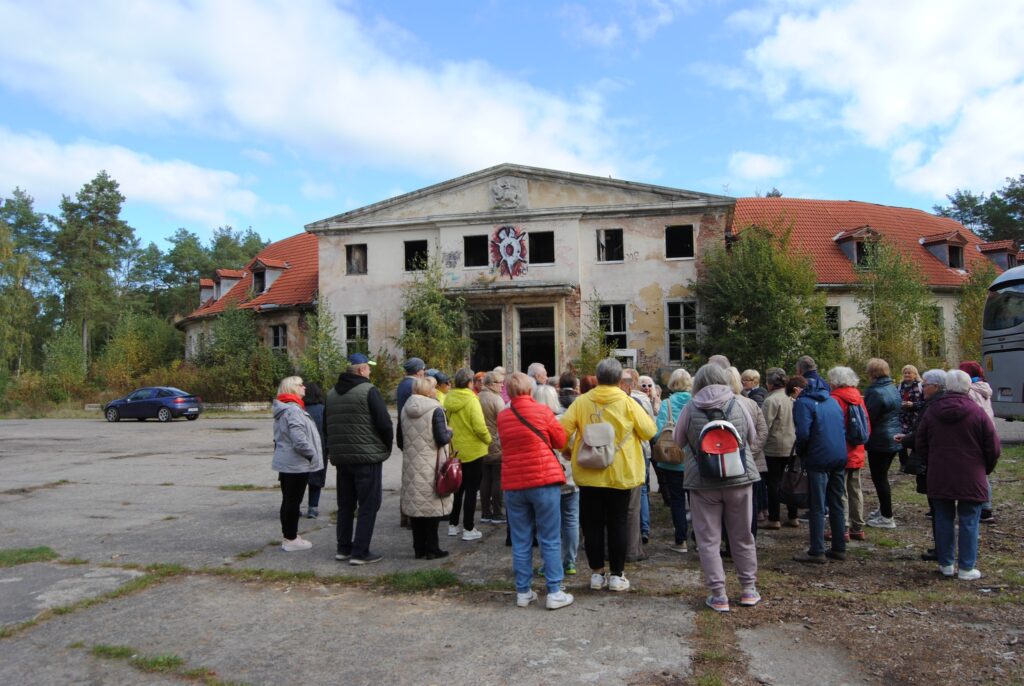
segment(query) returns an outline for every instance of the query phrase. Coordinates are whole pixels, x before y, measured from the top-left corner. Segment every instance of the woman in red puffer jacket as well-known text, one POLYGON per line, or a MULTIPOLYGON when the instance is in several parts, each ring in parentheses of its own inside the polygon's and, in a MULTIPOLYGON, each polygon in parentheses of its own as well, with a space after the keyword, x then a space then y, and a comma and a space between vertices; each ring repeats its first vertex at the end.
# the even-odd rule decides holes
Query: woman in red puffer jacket
POLYGON ((564 607, 573 602, 573 597, 560 589, 563 576, 561 548, 561 486, 565 481, 564 472, 555 454, 566 445, 567 438, 564 430, 549 407, 533 400, 531 396, 533 386, 529 376, 515 372, 505 384, 510 397, 509 407, 498 414, 497 429, 503 452, 502 486, 505 496, 506 513, 511 541, 518 607, 526 607, 538 597, 531 587, 533 575, 532 546, 534 530, 541 550, 547 588, 546 606, 549 610, 564 607))
MULTIPOLYGON (((860 473, 865 463, 865 448, 864 444, 855 446, 847 442, 846 487, 846 494, 848 505, 845 509, 847 513, 847 539, 865 540, 863 501, 860 473)), ((845 428, 850 405, 857 405, 863 408, 870 434, 870 422, 862 395, 858 389, 859 380, 855 372, 849 367, 833 367, 827 374, 832 391, 831 395, 839 404, 843 412, 845 428)))

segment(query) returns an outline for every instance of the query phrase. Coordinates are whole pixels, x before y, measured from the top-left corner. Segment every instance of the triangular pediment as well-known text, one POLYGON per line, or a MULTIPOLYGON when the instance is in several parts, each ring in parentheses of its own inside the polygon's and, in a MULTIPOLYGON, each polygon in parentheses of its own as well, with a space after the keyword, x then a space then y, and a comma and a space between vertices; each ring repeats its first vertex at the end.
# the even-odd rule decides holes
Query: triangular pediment
POLYGON ((607 178, 510 164, 502 164, 306 225, 308 230, 339 229, 422 221, 443 221, 447 219, 482 217, 512 213, 526 215, 539 212, 563 211, 570 212, 615 207, 644 208, 682 206, 733 205, 732 198, 666 187, 607 178))

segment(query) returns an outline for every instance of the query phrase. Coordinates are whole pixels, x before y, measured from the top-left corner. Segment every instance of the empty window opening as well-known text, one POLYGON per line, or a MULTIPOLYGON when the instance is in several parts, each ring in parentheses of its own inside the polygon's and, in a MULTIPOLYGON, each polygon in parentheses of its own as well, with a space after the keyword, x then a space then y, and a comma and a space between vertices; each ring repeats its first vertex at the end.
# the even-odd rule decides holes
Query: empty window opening
POLYGON ((346 246, 346 272, 350 275, 365 275, 367 272, 367 248, 366 244, 351 244, 346 246))
POLYGON ((424 240, 419 240, 415 241, 405 241, 405 271, 409 272, 423 270, 426 266, 428 255, 428 241, 424 240))
POLYGON ((692 225, 667 226, 665 233, 666 258, 690 258, 694 257, 694 233, 692 225))
POLYGON ((597 258, 599 262, 618 262, 624 260, 623 229, 619 228, 613 229, 598 229, 596 233, 597 235, 597 258))
POLYGON ((555 261, 554 242, 554 232, 530 232, 528 235, 528 262, 531 264, 553 264, 555 261))
POLYGON ((963 248, 959 246, 949 245, 948 248, 948 253, 949 267, 959 269, 964 269, 964 257, 963 248))
POLYGON ((464 259, 465 267, 485 267, 489 265, 489 251, 488 238, 486 235, 464 236, 464 259))
POLYGON ((266 275, 264 271, 253 272, 253 282, 252 289, 254 293, 258 294, 266 290, 266 275))
POLYGON ((626 316, 626 304, 600 305, 600 325, 605 334, 605 343, 616 349, 627 349, 626 316))

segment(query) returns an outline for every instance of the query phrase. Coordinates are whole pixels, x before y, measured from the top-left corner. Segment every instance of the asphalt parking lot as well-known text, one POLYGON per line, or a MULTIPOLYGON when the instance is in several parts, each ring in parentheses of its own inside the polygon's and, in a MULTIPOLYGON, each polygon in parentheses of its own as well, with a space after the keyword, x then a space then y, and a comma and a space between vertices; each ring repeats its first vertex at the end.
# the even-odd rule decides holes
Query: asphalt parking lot
MULTIPOLYGON (((558 612, 514 608, 509 555, 502 528, 483 525, 483 541, 442 540, 453 554, 446 560, 415 561, 409 532, 397 526, 401 457, 397 450, 384 467, 385 496, 372 547, 386 557, 378 564, 359 568, 334 561, 334 489, 325 491, 319 520, 302 520, 299 531, 315 545, 311 551, 287 554, 280 551, 276 473, 271 470, 271 418, 261 417, 109 424, 101 420, 15 420, 0 422, 0 549, 50 547, 60 559, 0 568, 0 636, 5 683, 26 684, 84 683, 181 683, 181 675, 142 672, 129 661, 96 658, 89 650, 102 645, 128 646, 142 655, 176 655, 189 667, 228 681, 251 683, 624 683, 678 683, 691 674, 696 613, 704 596, 695 554, 681 557, 653 545, 651 561, 627 570, 635 591, 621 595, 589 591, 584 573, 566 582, 577 603, 558 612), (448 570, 456 575, 462 587, 409 594, 372 583, 386 575, 426 569, 448 570), (174 570, 158 582, 122 596, 115 592, 154 574, 145 567, 156 564, 174 570)), ((756 631, 739 637, 752 678, 767 683, 815 683, 824 673, 785 673, 786 660, 756 631)), ((830 665, 834 683, 869 683, 846 656, 806 638, 801 645, 806 660, 830 665)), ((1024 422, 1004 427, 1004 438, 1024 437, 1024 422)))

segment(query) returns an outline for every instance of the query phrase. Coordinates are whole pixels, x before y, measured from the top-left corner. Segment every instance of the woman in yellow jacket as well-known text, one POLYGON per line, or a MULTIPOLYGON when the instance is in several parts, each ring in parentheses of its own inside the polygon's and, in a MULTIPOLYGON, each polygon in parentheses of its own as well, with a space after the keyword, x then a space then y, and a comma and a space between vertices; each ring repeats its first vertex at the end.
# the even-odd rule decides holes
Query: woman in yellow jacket
POLYGON ((627 540, 627 513, 631 490, 645 482, 645 466, 640 442, 650 440, 656 433, 656 424, 642 406, 619 388, 623 370, 621 364, 611 357, 598 363, 596 372, 598 386, 575 400, 559 419, 568 436, 574 435, 572 461, 573 477, 580 491, 580 516, 585 542, 585 549, 592 572, 591 589, 598 590, 606 587, 612 591, 627 591, 631 585, 624 575, 627 540), (577 459, 585 426, 599 421, 606 422, 614 427, 617 451, 612 463, 604 469, 592 469, 580 466, 577 459), (604 574, 606 558, 611 574, 604 574), (605 549, 606 534, 608 542, 607 558, 605 549))
POLYGON ((491 439, 479 400, 470 387, 474 377, 473 371, 463 367, 454 374, 454 388, 446 396, 444 406, 453 435, 452 446, 462 464, 463 482, 455 497, 449 521, 448 536, 457 536, 461 533, 463 541, 479 540, 483 534, 474 526, 477 496, 482 476, 482 465, 481 458, 487 454, 491 439), (462 514, 464 527, 459 525, 460 512, 462 514))

